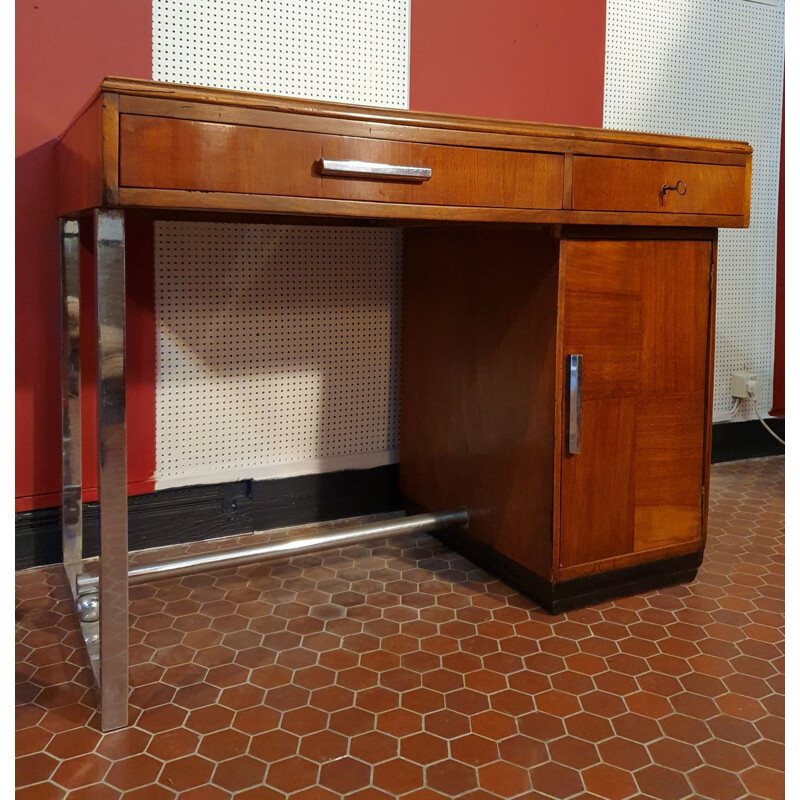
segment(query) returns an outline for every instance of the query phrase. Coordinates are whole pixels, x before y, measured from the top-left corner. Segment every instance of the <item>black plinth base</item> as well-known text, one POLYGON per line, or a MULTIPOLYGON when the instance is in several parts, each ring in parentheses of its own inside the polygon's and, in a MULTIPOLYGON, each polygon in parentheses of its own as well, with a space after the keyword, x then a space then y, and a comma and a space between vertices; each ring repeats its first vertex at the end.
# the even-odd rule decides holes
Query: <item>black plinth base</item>
POLYGON ((468 558, 476 564, 535 601, 551 614, 557 614, 571 609, 590 605, 615 598, 688 582, 694 579, 702 560, 702 552, 662 560, 556 583, 549 581, 525 568, 481 542, 469 536, 465 531, 450 529, 433 534, 444 544, 468 558))

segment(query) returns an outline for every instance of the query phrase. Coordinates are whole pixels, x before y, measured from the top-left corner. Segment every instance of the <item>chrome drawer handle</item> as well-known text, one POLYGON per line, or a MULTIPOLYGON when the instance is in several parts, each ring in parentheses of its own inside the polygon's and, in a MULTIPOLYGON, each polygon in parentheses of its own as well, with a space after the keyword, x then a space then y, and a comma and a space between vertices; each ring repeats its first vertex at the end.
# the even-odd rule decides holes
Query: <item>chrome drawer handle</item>
POLYGON ((362 177, 392 180, 399 180, 421 182, 431 179, 432 170, 427 167, 389 164, 351 160, 333 160, 322 157, 319 161, 319 173, 323 175, 339 176, 362 177))
POLYGON ((687 193, 687 188, 685 182, 679 179, 676 184, 672 186, 662 185, 659 195, 661 205, 663 205, 665 196, 668 191, 676 191, 678 195, 682 196, 687 193))
POLYGON ((569 378, 568 401, 568 454, 579 454, 581 450, 581 412, 582 378, 582 355, 574 354, 568 356, 568 372, 569 378))

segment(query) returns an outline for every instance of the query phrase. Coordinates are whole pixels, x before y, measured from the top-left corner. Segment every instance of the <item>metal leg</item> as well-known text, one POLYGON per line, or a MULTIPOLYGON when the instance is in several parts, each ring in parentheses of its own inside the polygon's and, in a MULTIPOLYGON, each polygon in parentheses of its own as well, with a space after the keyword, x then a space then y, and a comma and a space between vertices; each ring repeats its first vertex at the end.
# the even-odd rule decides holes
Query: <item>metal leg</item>
POLYGON ((61 381, 62 403, 62 541, 63 563, 68 582, 76 600, 76 609, 89 660, 96 682, 99 687, 99 654, 98 595, 96 586, 84 597, 78 598, 77 576, 83 573, 82 506, 82 462, 80 346, 80 245, 78 220, 60 219, 61 270, 61 381))
POLYGON ((124 212, 117 210, 97 209, 95 214, 97 303, 97 405, 100 536, 99 598, 100 602, 100 705, 102 730, 107 731, 126 726, 128 721, 128 553, 126 443, 125 346, 125 265, 124 212))
POLYGON ((80 364, 79 345, 80 317, 80 297, 79 224, 77 220, 60 219, 61 275, 61 383, 62 405, 62 548, 65 567, 79 564, 82 559, 82 508, 80 364))

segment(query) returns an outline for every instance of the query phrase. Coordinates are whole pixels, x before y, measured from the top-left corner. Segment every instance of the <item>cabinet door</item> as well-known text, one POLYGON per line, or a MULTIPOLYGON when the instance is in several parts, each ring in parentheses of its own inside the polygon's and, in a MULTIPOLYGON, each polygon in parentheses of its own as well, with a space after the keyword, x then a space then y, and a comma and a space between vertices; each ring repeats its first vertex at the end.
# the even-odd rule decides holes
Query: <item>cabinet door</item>
MULTIPOLYGON (((582 355, 581 453, 568 454, 566 430, 562 463, 560 564, 563 569, 613 559, 604 569, 648 559, 644 552, 700 540, 703 504, 712 255, 712 244, 707 241, 563 241, 561 258, 564 361, 572 354, 582 355)), ((565 389, 565 426, 569 426, 569 396, 565 389)))

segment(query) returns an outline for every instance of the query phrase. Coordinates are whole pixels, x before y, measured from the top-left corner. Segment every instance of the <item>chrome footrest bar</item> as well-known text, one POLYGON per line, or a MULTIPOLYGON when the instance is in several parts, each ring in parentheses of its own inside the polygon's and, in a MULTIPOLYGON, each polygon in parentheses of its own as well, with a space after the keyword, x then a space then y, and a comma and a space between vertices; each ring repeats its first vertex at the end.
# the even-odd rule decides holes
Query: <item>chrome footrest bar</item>
MULTIPOLYGON (((139 565, 128 572, 128 581, 130 586, 161 578, 180 576, 226 567, 236 567, 253 563, 262 563, 299 555, 323 551, 385 538, 432 531, 448 527, 463 526, 469 522, 469 516, 466 510, 422 514, 357 525, 326 533, 283 540, 252 547, 239 548, 167 560, 150 564, 139 565)), ((77 575, 75 589, 78 597, 96 593, 99 579, 95 574, 85 573, 77 575)))
POLYGON ((95 307, 97 370, 98 489, 100 510, 100 554, 95 573, 86 572, 88 562, 83 558, 82 521, 80 331, 80 231, 78 219, 60 220, 62 291, 61 325, 62 447, 62 514, 64 569, 75 599, 76 613, 99 692, 100 729, 104 732, 128 726, 128 644, 129 586, 150 580, 274 560, 392 537, 467 524, 469 519, 466 509, 347 524, 330 531, 254 546, 165 560, 128 569, 125 350, 125 218, 122 210, 101 208, 94 211, 96 300, 95 307))

